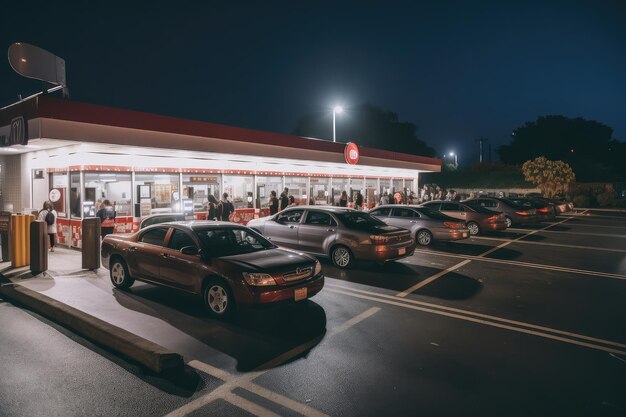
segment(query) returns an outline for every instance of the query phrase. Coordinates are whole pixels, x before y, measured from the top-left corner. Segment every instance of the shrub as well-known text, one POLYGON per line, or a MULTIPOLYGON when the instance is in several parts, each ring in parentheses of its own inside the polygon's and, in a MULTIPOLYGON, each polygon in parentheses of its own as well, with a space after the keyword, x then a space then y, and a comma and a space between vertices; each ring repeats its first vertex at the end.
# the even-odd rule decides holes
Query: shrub
POLYGON ((591 202, 590 198, 588 195, 582 194, 578 194, 573 197, 572 200, 574 207, 578 208, 582 207, 583 208, 589 207, 591 202))
POLYGON ((616 199, 615 193, 611 191, 605 191, 601 193, 599 193, 596 197, 597 201, 600 206, 609 206, 613 205, 616 199))

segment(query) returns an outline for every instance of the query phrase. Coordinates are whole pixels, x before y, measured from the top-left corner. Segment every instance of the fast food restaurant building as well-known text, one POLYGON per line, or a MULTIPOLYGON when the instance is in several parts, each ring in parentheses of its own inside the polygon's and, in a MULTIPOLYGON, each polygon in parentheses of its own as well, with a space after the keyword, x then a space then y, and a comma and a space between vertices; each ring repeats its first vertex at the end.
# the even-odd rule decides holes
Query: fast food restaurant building
POLYGON ((231 221, 245 223, 252 218, 266 215, 271 190, 279 194, 287 186, 298 204, 336 204, 344 190, 351 198, 360 189, 369 208, 375 206, 383 194, 417 192, 420 172, 441 171, 441 161, 437 159, 363 147, 353 144, 340 143, 169 117, 54 98, 50 96, 39 96, 0 110, 0 152, 1 204, 3 209, 18 213, 40 210, 45 200, 52 201, 58 213, 58 242, 63 245, 81 248, 81 220, 86 217, 92 217, 102 201, 106 198, 114 204, 117 214, 115 232, 128 232, 135 230, 141 217, 162 212, 184 212, 199 219, 206 218, 206 203, 210 193, 219 200, 226 191, 236 210, 231 221))

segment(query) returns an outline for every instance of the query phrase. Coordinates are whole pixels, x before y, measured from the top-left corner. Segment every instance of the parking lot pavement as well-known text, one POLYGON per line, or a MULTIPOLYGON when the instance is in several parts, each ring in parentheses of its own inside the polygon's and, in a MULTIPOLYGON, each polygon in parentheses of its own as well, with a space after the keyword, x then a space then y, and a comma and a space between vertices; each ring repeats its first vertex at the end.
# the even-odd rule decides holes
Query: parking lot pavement
MULTIPOLYGON (((626 414, 626 306, 626 258, 618 236, 599 251, 573 247, 604 244, 606 231, 626 226, 624 218, 564 217, 553 222, 468 240, 420 249, 411 257, 382 266, 357 263, 352 270, 339 270, 325 260, 326 288, 313 299, 287 308, 245 312, 236 321, 225 323, 209 319, 198 298, 138 282, 128 291, 113 290, 106 271, 80 272, 56 263, 52 255, 50 277, 22 279, 22 284, 84 310, 182 354, 192 369, 219 384, 198 392, 171 411, 170 416, 249 413, 255 415, 413 415, 417 409, 426 415, 622 415, 626 414), (533 244, 521 242, 531 237, 533 244)), ((74 251, 61 251, 61 257, 80 259, 74 251)))

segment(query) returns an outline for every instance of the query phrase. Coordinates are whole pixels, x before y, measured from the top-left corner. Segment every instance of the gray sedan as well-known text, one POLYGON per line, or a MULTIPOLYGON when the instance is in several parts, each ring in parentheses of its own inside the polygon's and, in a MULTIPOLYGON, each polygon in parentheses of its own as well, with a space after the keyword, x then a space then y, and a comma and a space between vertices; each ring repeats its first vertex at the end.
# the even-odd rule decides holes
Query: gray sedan
POLYGON ((298 250, 319 256, 329 256, 334 264, 341 268, 347 268, 356 260, 376 261, 382 263, 412 255, 415 249, 415 243, 408 231, 398 227, 390 226, 366 213, 342 207, 297 206, 288 208, 273 216, 251 220, 247 225, 261 233, 277 245, 298 250))
POLYGON ((388 224, 405 228, 411 231, 412 235, 419 244, 426 246, 431 244, 433 240, 442 241, 451 241, 469 238, 470 233, 464 222, 443 214, 438 211, 427 208, 414 205, 381 205, 368 212, 388 224))

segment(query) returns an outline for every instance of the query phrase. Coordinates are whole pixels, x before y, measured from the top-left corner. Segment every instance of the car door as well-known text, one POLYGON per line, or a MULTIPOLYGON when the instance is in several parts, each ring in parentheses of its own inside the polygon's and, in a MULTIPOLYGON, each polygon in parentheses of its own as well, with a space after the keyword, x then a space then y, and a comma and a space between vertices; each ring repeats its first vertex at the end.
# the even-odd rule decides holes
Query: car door
POLYGON ((199 263, 201 262, 200 255, 188 255, 181 253, 181 249, 185 247, 193 247, 199 250, 199 244, 188 232, 176 228, 172 228, 166 247, 163 247, 160 254, 162 262, 160 270, 161 281, 165 284, 174 287, 190 291, 194 288, 194 282, 198 279, 197 274, 199 263))
POLYGON ((160 281, 160 267, 162 259, 161 254, 169 226, 151 228, 147 230, 140 235, 136 244, 128 248, 126 258, 130 274, 138 278, 153 281, 160 281))
POLYGON ((298 248, 298 230, 302 217, 304 213, 304 209, 286 209, 279 213, 274 219, 267 222, 264 229, 264 235, 270 239, 274 244, 292 248, 298 248))
POLYGON ((442 202, 441 205, 440 212, 449 216, 455 218, 465 221, 467 216, 465 209, 462 205, 452 202, 442 202))
POLYGON ((298 245, 299 249, 308 252, 319 254, 324 254, 328 244, 335 239, 336 233, 337 223, 333 217, 327 212, 315 210, 308 210, 303 223, 299 225, 298 234, 298 245))

